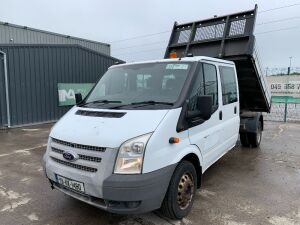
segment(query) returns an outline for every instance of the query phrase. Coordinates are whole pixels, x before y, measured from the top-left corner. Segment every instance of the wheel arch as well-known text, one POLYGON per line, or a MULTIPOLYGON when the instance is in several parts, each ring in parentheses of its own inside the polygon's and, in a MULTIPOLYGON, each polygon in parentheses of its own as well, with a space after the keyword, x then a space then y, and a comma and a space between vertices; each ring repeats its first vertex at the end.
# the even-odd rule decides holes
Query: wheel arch
POLYGON ((200 163, 200 161, 198 157, 195 153, 190 153, 188 154, 181 159, 180 161, 187 161, 191 162, 194 166, 196 170, 197 176, 197 188, 200 188, 202 181, 201 183, 202 177, 202 167, 200 163))

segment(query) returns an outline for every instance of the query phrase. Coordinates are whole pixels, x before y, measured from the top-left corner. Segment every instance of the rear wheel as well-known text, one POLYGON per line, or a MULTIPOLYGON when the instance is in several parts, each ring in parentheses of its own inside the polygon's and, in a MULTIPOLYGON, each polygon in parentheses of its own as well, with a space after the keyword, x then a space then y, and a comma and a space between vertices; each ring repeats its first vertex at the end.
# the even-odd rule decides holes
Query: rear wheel
POLYGON ((248 133, 240 133, 240 140, 243 147, 249 147, 250 146, 248 138, 248 133))
POLYGON ((259 146, 261 142, 262 134, 262 125, 260 121, 258 124, 258 125, 256 133, 253 133, 249 134, 249 141, 251 146, 255 148, 259 146))
POLYGON ((256 132, 254 133, 241 133, 240 135, 240 139, 242 146, 246 147, 250 147, 250 146, 254 148, 258 147, 260 145, 262 137, 262 123, 260 122, 259 121, 256 132))
POLYGON ((176 168, 172 178, 167 192, 164 200, 162 204, 161 211, 163 215, 172 219, 181 219, 187 215, 190 211, 192 207, 194 201, 197 184, 197 176, 195 168, 191 162, 186 161, 182 161, 176 168))

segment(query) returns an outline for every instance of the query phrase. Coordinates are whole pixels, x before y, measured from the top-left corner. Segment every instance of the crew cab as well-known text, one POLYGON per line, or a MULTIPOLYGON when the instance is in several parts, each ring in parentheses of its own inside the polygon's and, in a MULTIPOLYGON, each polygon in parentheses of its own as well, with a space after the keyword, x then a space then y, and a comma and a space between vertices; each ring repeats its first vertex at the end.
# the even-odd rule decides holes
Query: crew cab
MULTIPOLYGON (((242 50, 247 52, 253 42, 249 34, 242 37, 230 37, 230 31, 226 32, 228 36, 219 34, 220 40, 216 37, 212 40, 199 40, 202 34, 196 30, 207 22, 206 27, 224 23, 223 17, 194 23, 181 25, 175 24, 167 50, 165 59, 122 64, 110 67, 97 83, 87 97, 83 101, 80 94, 76 95, 76 105, 55 124, 51 131, 46 152, 43 158, 44 171, 52 187, 82 201, 113 213, 128 214, 143 213, 161 208, 163 214, 171 218, 180 219, 187 215, 192 207, 197 189, 201 187, 201 175, 212 165, 235 146, 240 134, 242 145, 249 147, 259 147, 264 122, 260 111, 269 111, 269 99, 261 76, 258 72, 255 58, 246 54, 232 55, 231 60, 225 60, 220 57, 197 56, 189 57, 202 51, 215 55, 216 46, 221 46, 221 56, 228 57, 230 52, 238 53, 237 48, 238 44, 244 45, 242 50), (193 36, 184 41, 181 34, 189 28, 193 36), (234 51, 229 50, 231 45, 235 47, 234 51)), ((257 10, 224 17, 227 23, 234 23, 240 15, 248 27, 247 18, 253 19, 257 10)), ((230 25, 221 26, 230 29, 230 25)))

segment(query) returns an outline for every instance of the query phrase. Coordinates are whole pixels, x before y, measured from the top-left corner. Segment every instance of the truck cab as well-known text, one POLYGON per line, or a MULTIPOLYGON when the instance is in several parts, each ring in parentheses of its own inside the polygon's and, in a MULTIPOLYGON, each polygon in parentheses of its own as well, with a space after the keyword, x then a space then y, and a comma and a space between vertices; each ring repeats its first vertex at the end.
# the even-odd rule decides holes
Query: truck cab
POLYGON ((169 218, 180 219, 187 215, 191 209, 195 198, 196 189, 200 188, 202 174, 214 163, 235 146, 240 133, 242 143, 254 147, 259 146, 263 124, 262 116, 257 110, 268 110, 268 103, 265 99, 265 93, 260 79, 253 69, 256 64, 252 64, 252 58, 242 57, 226 60, 220 58, 204 56, 187 57, 182 50, 197 46, 203 47, 202 42, 192 43, 192 38, 186 43, 173 43, 180 39, 180 32, 190 29, 196 29, 197 26, 175 25, 167 51, 167 56, 176 53, 174 58, 117 65, 112 66, 100 79, 84 100, 77 94, 77 104, 55 124, 51 131, 46 152, 43 158, 43 168, 52 188, 57 189, 75 198, 110 212, 123 214, 142 213, 159 209, 169 218), (244 89, 252 90, 251 85, 258 87, 251 98, 247 98, 247 93, 244 89), (245 82, 249 77, 254 79, 254 84, 245 82))
POLYGON ((182 218, 190 208, 197 188, 201 186, 201 174, 229 150, 234 147, 239 135, 240 120, 239 113, 239 93, 235 66, 233 62, 207 57, 188 57, 180 59, 168 59, 150 62, 135 63, 112 66, 108 71, 99 81, 86 99, 75 106, 53 127, 44 159, 44 168, 52 186, 76 198, 109 211, 119 213, 142 213, 160 208, 164 201, 168 206, 171 197, 172 206, 178 205, 178 211, 169 217, 182 218))

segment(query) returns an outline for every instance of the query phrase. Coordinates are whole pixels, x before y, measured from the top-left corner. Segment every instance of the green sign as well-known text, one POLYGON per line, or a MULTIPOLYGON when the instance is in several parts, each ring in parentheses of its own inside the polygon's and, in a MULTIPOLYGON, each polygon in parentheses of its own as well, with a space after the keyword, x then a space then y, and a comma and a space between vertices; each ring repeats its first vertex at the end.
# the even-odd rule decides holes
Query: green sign
POLYGON ((81 93, 83 98, 88 94, 93 87, 95 85, 92 83, 58 83, 58 90, 59 102, 59 106, 66 106, 75 105, 75 94, 77 93, 81 93))
POLYGON ((282 103, 295 104, 299 104, 300 102, 300 98, 296 98, 291 96, 272 96, 272 103, 282 103))

